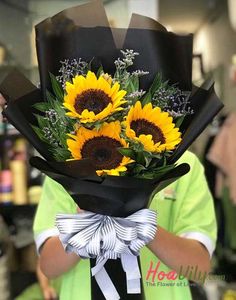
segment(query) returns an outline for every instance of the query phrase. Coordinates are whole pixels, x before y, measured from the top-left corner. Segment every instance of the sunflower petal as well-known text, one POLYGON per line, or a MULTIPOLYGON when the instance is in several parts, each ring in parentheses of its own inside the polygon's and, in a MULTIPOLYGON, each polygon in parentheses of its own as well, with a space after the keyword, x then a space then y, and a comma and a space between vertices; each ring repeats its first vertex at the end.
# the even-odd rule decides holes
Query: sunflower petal
POLYGON ((127 137, 134 140, 139 142, 143 145, 145 150, 153 152, 161 152, 166 150, 173 150, 181 141, 179 129, 174 126, 173 119, 167 112, 162 112, 160 108, 158 107, 153 108, 151 103, 146 104, 142 109, 141 101, 137 101, 133 107, 132 106, 130 110, 124 123, 126 128, 126 133, 127 137), (132 122, 136 121, 135 122, 135 128, 139 129, 131 129, 132 122), (135 130, 139 130, 136 133, 135 130))

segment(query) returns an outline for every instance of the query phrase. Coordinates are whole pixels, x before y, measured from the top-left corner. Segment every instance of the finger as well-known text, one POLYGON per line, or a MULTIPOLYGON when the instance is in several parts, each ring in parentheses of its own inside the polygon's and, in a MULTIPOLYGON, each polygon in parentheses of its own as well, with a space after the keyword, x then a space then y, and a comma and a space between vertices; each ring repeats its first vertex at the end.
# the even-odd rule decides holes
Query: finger
POLYGON ((56 291, 52 288, 50 288, 50 294, 51 298, 49 299, 54 300, 56 300, 57 299, 57 295, 56 291))
POLYGON ((44 290, 43 292, 44 298, 44 300, 51 300, 50 296, 50 292, 48 290, 44 290))
POLYGON ((83 210, 78 207, 77 208, 77 212, 80 213, 84 212, 84 210, 83 210))
POLYGON ((55 289, 49 288, 46 290, 44 290, 44 300, 53 300, 57 299, 57 295, 55 291, 53 290, 55 289))
POLYGON ((3 97, 1 93, 0 94, 0 110, 1 112, 6 104, 6 101, 4 97, 3 97))

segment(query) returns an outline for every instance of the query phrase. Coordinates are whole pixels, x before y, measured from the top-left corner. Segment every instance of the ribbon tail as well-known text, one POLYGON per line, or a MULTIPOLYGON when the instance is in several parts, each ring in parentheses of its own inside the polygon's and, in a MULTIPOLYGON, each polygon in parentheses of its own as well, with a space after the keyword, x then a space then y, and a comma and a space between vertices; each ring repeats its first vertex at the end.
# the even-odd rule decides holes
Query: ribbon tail
POLYGON ((120 298, 120 297, 116 289, 109 276, 104 267, 102 267, 94 276, 98 285, 102 292, 106 300, 119 300, 120 298))
POLYGON ((137 256, 135 256, 131 254, 121 254, 121 260, 122 266, 126 274, 127 289, 127 293, 130 294, 140 294, 141 292, 141 286, 140 282, 141 276, 139 268, 137 256))

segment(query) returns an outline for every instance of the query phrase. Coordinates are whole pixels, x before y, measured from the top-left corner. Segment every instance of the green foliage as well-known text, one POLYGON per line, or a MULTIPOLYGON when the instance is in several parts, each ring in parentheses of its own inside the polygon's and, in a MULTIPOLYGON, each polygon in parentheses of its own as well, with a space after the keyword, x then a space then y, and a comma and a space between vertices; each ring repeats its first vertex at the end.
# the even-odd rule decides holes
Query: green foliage
POLYGON ((52 152, 54 157, 56 161, 65 161, 71 157, 71 155, 68 149, 63 148, 59 147, 56 147, 52 149, 52 152))
POLYGON ((62 87, 58 81, 57 80, 55 76, 51 73, 50 72, 50 76, 52 88, 55 95, 57 99, 58 100, 62 102, 64 98, 64 92, 62 87))
POLYGON ((177 118, 176 119, 175 123, 176 127, 178 127, 179 128, 184 120, 185 116, 181 116, 177 118))
POLYGON ((162 77, 161 73, 157 73, 149 89, 150 94, 153 95, 154 95, 155 91, 161 88, 162 84, 163 84, 162 77))
POLYGON ((100 66, 98 70, 96 75, 98 79, 98 77, 99 77, 104 73, 103 66, 100 66))
POLYGON ((174 169, 175 165, 166 165, 164 166, 158 167, 151 169, 146 170, 146 172, 143 172, 137 176, 138 178, 153 179, 159 180, 161 178, 168 172, 173 169, 174 169))
POLYGON ((123 88, 127 91, 127 95, 130 95, 128 94, 133 93, 139 90, 139 78, 136 76, 131 76, 127 79, 125 87, 123 88))
POLYGON ((136 160, 137 163, 133 166, 132 172, 133 176, 138 178, 153 179, 158 179, 162 177, 166 172, 168 172, 176 166, 174 165, 168 165, 166 160, 165 153, 163 154, 157 153, 153 153, 145 151, 141 152, 141 151, 137 153, 136 160))
POLYGON ((86 74, 87 72, 92 70, 92 63, 94 59, 93 57, 89 62, 87 66, 87 71, 86 74))
POLYGON ((129 176, 140 178, 151 179, 158 179, 162 177, 165 173, 169 171, 175 167, 175 165, 168 165, 167 160, 168 156, 170 156, 171 152, 158 153, 148 152, 150 151, 145 151, 143 145, 139 143, 134 143, 133 144, 131 140, 129 148, 119 148, 118 150, 121 154, 134 160, 134 163, 128 164, 128 172, 129 176))
POLYGON ((41 129, 39 127, 32 125, 31 126, 40 139, 44 142, 50 145, 50 141, 47 139, 45 137, 42 133, 41 129))
POLYGON ((45 102, 38 102, 40 103, 35 103, 33 106, 35 109, 41 112, 45 112, 45 111, 50 109, 51 108, 49 103, 45 102))
POLYGON ((169 105, 170 97, 171 96, 175 94, 178 89, 174 86, 173 85, 169 85, 168 81, 163 81, 163 79, 161 73, 157 73, 147 93, 142 97, 141 101, 143 106, 146 104, 151 102, 153 106, 154 107, 158 106, 162 109, 169 105))
POLYGON ((143 106, 151 102, 152 102, 152 95, 150 91, 148 91, 141 100, 142 104, 142 106, 143 106))
POLYGON ((53 94, 48 91, 46 93, 46 99, 47 101, 34 104, 33 107, 41 113, 35 115, 39 126, 31 126, 36 133, 40 139, 49 145, 49 149, 53 154, 54 158, 58 161, 64 161, 70 157, 70 153, 67 148, 67 144, 68 134, 74 131, 74 126, 77 121, 66 116, 66 112, 62 104, 64 97, 64 93, 62 88, 60 84, 57 80, 54 75, 50 74, 51 82, 52 86, 53 94))
POLYGON ((135 153, 135 151, 131 148, 119 148, 118 151, 124 156, 128 157, 132 159, 135 159, 136 158, 135 153))

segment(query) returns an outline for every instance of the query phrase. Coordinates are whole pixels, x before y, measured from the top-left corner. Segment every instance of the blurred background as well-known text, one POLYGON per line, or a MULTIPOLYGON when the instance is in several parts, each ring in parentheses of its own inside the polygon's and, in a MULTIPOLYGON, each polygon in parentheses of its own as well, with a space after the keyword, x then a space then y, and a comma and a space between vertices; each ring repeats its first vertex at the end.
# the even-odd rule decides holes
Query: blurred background
MULTIPOLYGON (((205 166, 207 179, 214 198, 219 231, 217 246, 213 260, 212 274, 217 275, 202 286, 196 286, 192 288, 193 299, 216 300, 220 299, 229 300, 236 300, 236 199, 234 199, 232 190, 236 184, 236 130, 236 0, 114 0, 103 0, 111 27, 128 27, 130 17, 133 12, 145 15, 157 20, 173 32, 183 34, 191 32, 194 34, 193 63, 193 84, 200 85, 207 78, 212 76, 215 82, 215 88, 225 107, 203 134, 197 140, 191 148, 200 158, 205 166), (215 151, 222 151, 222 147, 228 154, 226 161, 218 162, 214 159, 215 151), (225 171, 225 166, 230 166, 229 171, 225 171)), ((5 122, 0 114, 0 158, 1 162, 0 177, 0 300, 18 299, 22 300, 45 299, 37 282, 37 258, 33 241, 32 227, 33 217, 40 197, 42 180, 41 174, 37 170, 30 167, 27 161, 29 156, 35 152, 13 127, 5 122)), ((35 45, 34 25, 66 8, 89 2, 76 0, 0 0, 0 83, 12 68, 17 68, 27 76, 34 84, 38 84, 39 78, 35 45)), ((55 290, 59 288, 59 282, 52 282, 55 290)))

